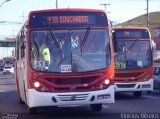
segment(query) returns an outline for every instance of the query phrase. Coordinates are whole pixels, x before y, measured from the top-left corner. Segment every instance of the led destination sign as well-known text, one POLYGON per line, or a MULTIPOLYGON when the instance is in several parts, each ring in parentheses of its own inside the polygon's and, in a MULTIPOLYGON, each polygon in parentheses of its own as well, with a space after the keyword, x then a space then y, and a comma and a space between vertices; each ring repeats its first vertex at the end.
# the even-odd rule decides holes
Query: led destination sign
POLYGON ((51 23, 85 23, 94 22, 92 23, 96 22, 93 20, 95 20, 94 16, 49 16, 47 19, 48 22, 51 23))
POLYGON ((80 25, 89 26, 107 26, 108 24, 108 22, 105 14, 104 13, 96 12, 36 12, 38 13, 33 13, 30 15, 29 24, 30 28, 40 28, 50 26, 58 27, 73 26, 82 26, 80 25))
MULTIPOLYGON (((66 25, 81 25, 79 24, 84 25, 94 25, 95 23, 95 16, 91 15, 93 16, 89 15, 91 16, 49 16, 46 18, 45 18, 47 22, 48 25, 63 25, 61 24, 66 25)), ((45 25, 45 22, 44 23, 45 25)))
POLYGON ((135 30, 130 30, 132 29, 128 30, 116 30, 116 36, 118 39, 122 39, 135 38, 143 38, 141 39, 145 38, 149 38, 149 32, 148 34, 147 30, 137 30, 139 29, 135 30))

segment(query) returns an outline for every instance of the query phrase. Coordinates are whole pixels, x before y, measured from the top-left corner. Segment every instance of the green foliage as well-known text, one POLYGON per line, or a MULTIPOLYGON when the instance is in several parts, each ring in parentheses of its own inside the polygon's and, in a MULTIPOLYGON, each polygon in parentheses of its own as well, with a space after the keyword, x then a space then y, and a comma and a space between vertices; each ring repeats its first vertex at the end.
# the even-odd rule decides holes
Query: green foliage
POLYGON ((160 19, 159 21, 160 12, 151 12, 153 13, 149 13, 149 22, 147 25, 147 15, 145 14, 142 15, 127 21, 123 23, 117 25, 126 26, 130 26, 128 25, 133 26, 143 26, 148 27, 151 33, 152 39, 154 35, 153 33, 153 29, 156 27, 160 27, 160 19))

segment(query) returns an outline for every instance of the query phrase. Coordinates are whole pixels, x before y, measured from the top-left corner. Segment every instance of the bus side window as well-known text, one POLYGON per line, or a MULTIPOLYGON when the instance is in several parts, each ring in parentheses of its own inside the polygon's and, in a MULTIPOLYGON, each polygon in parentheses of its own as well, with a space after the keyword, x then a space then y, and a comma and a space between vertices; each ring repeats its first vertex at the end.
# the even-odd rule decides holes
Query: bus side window
POLYGON ((25 44, 26 40, 26 37, 24 33, 24 31, 21 32, 20 40, 21 44, 20 45, 21 54, 21 58, 25 57, 25 49, 26 45, 25 47, 26 43, 25 44))
POLYGON ((16 46, 16 59, 19 60, 19 50, 20 52, 19 47, 19 37, 18 35, 17 39, 16 43, 17 41, 16 46))

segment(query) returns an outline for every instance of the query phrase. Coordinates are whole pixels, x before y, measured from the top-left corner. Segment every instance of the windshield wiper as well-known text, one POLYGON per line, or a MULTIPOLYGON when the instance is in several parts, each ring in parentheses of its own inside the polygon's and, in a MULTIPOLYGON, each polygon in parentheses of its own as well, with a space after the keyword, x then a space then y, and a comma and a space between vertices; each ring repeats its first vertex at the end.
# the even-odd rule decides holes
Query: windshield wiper
POLYGON ((59 48, 60 48, 59 44, 57 40, 53 31, 51 30, 54 30, 50 27, 49 26, 49 31, 51 36, 54 41, 56 47, 59 48))
POLYGON ((85 44, 86 42, 91 29, 91 27, 88 27, 84 37, 80 45, 81 53, 82 55, 82 48, 85 44))
POLYGON ((136 43, 139 39, 138 38, 133 42, 135 43, 132 43, 130 47, 127 49, 127 52, 130 51, 130 50, 136 43))
POLYGON ((91 27, 88 27, 84 37, 80 45, 80 47, 83 47, 84 46, 89 34, 91 27))

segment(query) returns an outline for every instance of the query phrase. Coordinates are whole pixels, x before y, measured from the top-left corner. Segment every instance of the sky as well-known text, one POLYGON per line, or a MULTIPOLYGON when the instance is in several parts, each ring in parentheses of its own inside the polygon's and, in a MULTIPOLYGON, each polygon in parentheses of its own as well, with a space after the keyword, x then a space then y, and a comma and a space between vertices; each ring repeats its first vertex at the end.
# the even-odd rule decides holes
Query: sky
MULTIPOLYGON (((58 2, 58 8, 89 8, 100 9, 105 10, 105 6, 99 4, 111 4, 106 6, 106 11, 111 21, 122 22, 126 21, 146 13, 148 11, 144 10, 147 8, 147 0, 57 0, 58 2)), ((0 23, 0 36, 5 35, 16 36, 16 35, 19 30, 22 24, 12 23, 9 22, 22 22, 27 19, 28 13, 33 10, 48 9, 56 8, 56 0, 11 0, 7 2, 3 2, 6 0, 0 0, 0 4, 4 3, 0 8, 0 21, 9 21, 6 23, 0 23)), ((158 11, 160 11, 160 0, 149 0, 149 12, 158 11)))
MULTIPOLYGON (((22 24, 18 24, 25 21, 30 11, 44 9, 55 9, 56 7, 56 0, 11 0, 7 2, 4 2, 6 0, 0 0, 0 40, 3 40, 5 36, 11 37, 15 37, 20 29, 22 24), (6 21, 6 23, 1 23, 2 21, 6 21)), ((108 16, 111 21, 114 21, 118 23, 126 21, 146 13, 147 12, 146 7, 147 9, 147 0, 57 0, 58 2, 58 8, 87 8, 100 9, 105 10, 105 6, 99 4, 111 4, 106 6, 106 11, 108 16)), ((149 0, 149 12, 151 12, 160 11, 160 0, 149 0)), ((9 53, 4 53, 7 54, 9 53)), ((0 56, 1 58, 1 53, 0 56)))

